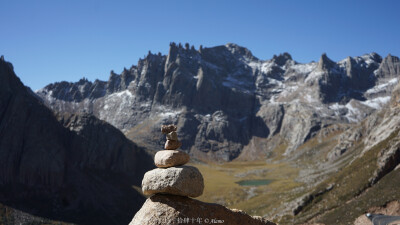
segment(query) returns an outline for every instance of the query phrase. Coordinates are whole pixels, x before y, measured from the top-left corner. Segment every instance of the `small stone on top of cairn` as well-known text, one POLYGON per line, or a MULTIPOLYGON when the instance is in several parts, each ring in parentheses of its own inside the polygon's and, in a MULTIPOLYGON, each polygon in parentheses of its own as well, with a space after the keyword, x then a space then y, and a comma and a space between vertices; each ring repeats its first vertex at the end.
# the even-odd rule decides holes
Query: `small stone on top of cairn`
POLYGON ((161 128, 162 133, 167 135, 166 136, 167 140, 164 147, 167 150, 175 150, 179 148, 182 144, 178 139, 177 132, 176 134, 177 128, 175 125, 171 124, 172 125, 163 125, 161 128))
POLYGON ((163 134, 167 134, 172 132, 176 132, 177 130, 177 126, 173 124, 169 124, 171 125, 162 125, 161 130, 161 131, 163 134))
POLYGON ((155 161, 155 165, 160 168, 165 168, 169 167, 182 165, 186 164, 189 160, 190 158, 188 154, 184 152, 177 150, 182 145, 180 141, 178 140, 177 129, 176 125, 170 124, 172 125, 162 125, 161 130, 162 133, 167 135, 166 136, 167 140, 164 146, 166 150, 160 151, 156 153, 154 161, 155 161))

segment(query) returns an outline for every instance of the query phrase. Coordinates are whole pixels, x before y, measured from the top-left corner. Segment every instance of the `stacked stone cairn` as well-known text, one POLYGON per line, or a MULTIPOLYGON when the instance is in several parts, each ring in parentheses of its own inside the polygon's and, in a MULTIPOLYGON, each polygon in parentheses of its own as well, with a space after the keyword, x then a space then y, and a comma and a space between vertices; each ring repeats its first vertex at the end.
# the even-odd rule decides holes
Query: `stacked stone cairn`
POLYGON ((204 186, 204 181, 202 176, 198 169, 194 167, 185 165, 190 159, 189 155, 183 151, 177 150, 183 144, 178 140, 177 131, 177 127, 174 125, 163 125, 161 128, 161 132, 166 135, 167 140, 164 147, 166 149, 157 152, 154 159, 154 163, 158 168, 148 171, 144 176, 142 183, 142 190, 145 195, 162 194, 167 194, 188 197, 197 197, 203 194, 204 186))
POLYGON ((197 197, 202 195, 204 187, 203 177, 197 168, 184 165, 191 159, 187 153, 177 150, 182 145, 177 136, 175 125, 164 125, 161 129, 162 133, 167 135, 167 139, 165 146, 165 150, 157 151, 154 161, 157 168, 147 172, 144 176, 142 183, 142 189, 144 194, 150 196, 136 214, 129 225, 154 225, 209 224, 244 225, 277 225, 261 217, 253 217, 248 215, 242 211, 229 209, 221 205, 202 202, 189 197, 197 197))

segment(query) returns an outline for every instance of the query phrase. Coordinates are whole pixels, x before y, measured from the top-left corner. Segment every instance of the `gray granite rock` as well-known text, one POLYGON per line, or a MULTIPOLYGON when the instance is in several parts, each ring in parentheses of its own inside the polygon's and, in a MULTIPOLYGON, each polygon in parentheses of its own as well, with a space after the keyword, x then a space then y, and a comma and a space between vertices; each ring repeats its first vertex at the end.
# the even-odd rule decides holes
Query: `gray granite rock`
POLYGON ((155 165, 162 168, 169 167, 178 166, 186 164, 189 161, 190 157, 187 153, 177 150, 161 150, 163 151, 158 151, 155 156, 154 161, 155 165))
POLYGON ((174 225, 183 224, 183 218, 189 218, 188 224, 216 224, 239 225, 274 225, 276 224, 264 218, 251 216, 239 210, 229 209, 219 204, 207 203, 193 199, 180 196, 166 195, 161 195, 157 194, 147 199, 147 200, 141 209, 137 213, 129 225, 153 225, 157 224, 170 225, 174 225))
POLYGON ((192 197, 197 197, 202 195, 204 187, 204 181, 202 176, 198 169, 194 167, 190 166, 181 166, 179 167, 161 168, 157 168, 147 172, 144 176, 142 183, 142 190, 145 195, 150 195, 158 193, 162 193, 176 195, 192 197))

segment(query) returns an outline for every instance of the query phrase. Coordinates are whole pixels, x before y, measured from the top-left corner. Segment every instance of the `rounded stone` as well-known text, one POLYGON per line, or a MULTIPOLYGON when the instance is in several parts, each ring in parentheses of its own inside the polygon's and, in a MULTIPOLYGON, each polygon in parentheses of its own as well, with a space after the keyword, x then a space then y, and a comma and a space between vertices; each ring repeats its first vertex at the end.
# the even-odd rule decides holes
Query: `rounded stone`
POLYGON ((178 150, 163 150, 157 152, 154 159, 154 162, 157 167, 164 168, 168 167, 184 165, 185 164, 190 160, 190 156, 186 153, 178 150))
POLYGON ((179 141, 167 140, 164 147, 167 150, 175 150, 179 148, 180 146, 181 148, 182 143, 179 141))
POLYGON ((179 167, 161 168, 157 168, 152 170, 145 173, 144 177, 142 181, 142 190, 145 195, 150 195, 158 193, 168 194, 191 197, 197 197, 203 194, 204 187, 204 181, 202 176, 200 172, 196 167, 188 166, 181 166, 179 167))

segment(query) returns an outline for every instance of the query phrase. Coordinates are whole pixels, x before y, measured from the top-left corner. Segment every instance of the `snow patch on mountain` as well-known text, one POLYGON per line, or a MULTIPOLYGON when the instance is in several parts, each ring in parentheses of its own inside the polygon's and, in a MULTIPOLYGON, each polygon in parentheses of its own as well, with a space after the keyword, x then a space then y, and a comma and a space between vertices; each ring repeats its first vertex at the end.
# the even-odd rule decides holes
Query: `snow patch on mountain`
POLYGON ((324 74, 324 72, 319 70, 314 70, 310 73, 309 74, 305 80, 306 83, 308 83, 317 79, 324 74))
POLYGON ((314 63, 302 64, 296 64, 290 67, 297 73, 301 73, 304 74, 311 73, 314 69, 315 71, 315 69, 317 65, 317 63, 313 62, 314 63))
POLYGON ((389 87, 387 86, 392 86, 398 83, 398 78, 394 78, 390 80, 386 83, 380 84, 366 91, 367 94, 371 94, 378 93, 385 90, 385 89, 389 87))
POLYGON ((118 124, 120 121, 120 116, 115 116, 118 115, 126 115, 131 111, 132 107, 136 101, 135 97, 131 92, 129 89, 119 92, 113 93, 105 97, 104 100, 103 106, 101 110, 99 110, 99 118, 103 120, 109 121, 112 124, 118 124))
POLYGON ((372 108, 377 109, 383 108, 381 107, 386 104, 390 101, 391 96, 385 96, 383 97, 379 97, 372 99, 367 100, 362 102, 361 103, 372 108))

